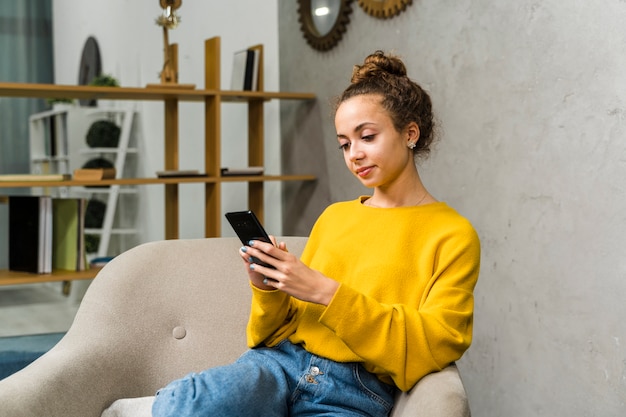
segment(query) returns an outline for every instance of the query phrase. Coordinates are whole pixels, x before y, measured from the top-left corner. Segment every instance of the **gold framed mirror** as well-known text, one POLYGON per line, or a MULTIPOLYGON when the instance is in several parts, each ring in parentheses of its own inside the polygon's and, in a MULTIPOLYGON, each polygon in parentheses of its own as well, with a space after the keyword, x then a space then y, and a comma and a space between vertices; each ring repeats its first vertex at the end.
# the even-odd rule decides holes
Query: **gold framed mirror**
POLYGON ((404 11, 408 5, 412 4, 412 0, 358 0, 359 6, 368 14, 375 17, 383 19, 390 18, 404 11))
POLYGON ((332 48, 338 43, 346 29, 352 11, 351 4, 352 0, 298 0, 298 14, 302 32, 308 44, 313 48, 322 51, 326 51, 332 48))

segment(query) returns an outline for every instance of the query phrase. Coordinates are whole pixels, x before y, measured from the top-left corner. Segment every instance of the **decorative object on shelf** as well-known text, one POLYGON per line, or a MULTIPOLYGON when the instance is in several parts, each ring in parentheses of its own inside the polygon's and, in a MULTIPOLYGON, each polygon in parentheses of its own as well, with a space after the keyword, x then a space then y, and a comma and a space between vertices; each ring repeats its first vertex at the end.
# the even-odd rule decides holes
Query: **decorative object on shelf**
MULTIPOLYGON (((78 82, 79 85, 89 85, 93 79, 101 73, 101 58, 98 43, 94 37, 90 36, 87 39, 84 45, 81 57, 80 64, 78 82)), ((81 106, 95 107, 98 101, 94 99, 81 99, 79 102, 81 106)))
POLYGON ((97 120, 90 126, 86 135, 86 142, 89 147, 95 148, 99 147, 110 148, 114 148, 118 146, 121 132, 121 128, 111 121, 105 120, 97 120))
POLYGON ((161 83, 165 84, 178 82, 177 70, 173 63, 173 55, 170 47, 168 31, 177 27, 181 20, 176 11, 182 4, 182 0, 159 0, 159 3, 164 12, 156 19, 156 23, 163 28, 164 58, 164 63, 160 75, 161 83))
POLYGON ((88 201, 85 213, 85 228, 101 228, 103 224, 106 211, 106 203, 95 198, 92 198, 88 201))
POLYGON ((46 104, 54 109, 57 105, 65 105, 72 106, 74 103, 74 99, 64 98, 47 98, 46 100, 46 104))
POLYGON ((92 253, 96 253, 98 250, 100 242, 100 237, 99 235, 89 234, 85 234, 85 252, 89 254, 92 253))
POLYGON ((114 179, 116 174, 116 168, 85 168, 83 169, 75 169, 73 175, 73 179, 79 181, 97 181, 107 179, 114 179))
POLYGON ((111 256, 106 256, 104 257, 99 257, 95 258, 90 261, 90 267, 95 268, 101 268, 103 267, 112 260, 115 258, 111 256))
POLYGON ((374 17, 385 19, 390 18, 403 12, 407 6, 412 4, 412 0, 357 0, 360 7, 368 14, 374 17))
POLYGON ((92 79, 92 81, 88 85, 95 86, 117 87, 121 86, 118 80, 113 76, 108 74, 100 74, 92 79))
POLYGON ((114 166, 112 162, 104 158, 93 158, 95 159, 91 159, 85 163, 82 167, 83 169, 96 168, 113 168, 114 166))
MULTIPOLYGON (((114 168, 114 164, 110 161, 104 158, 101 157, 88 160, 82 167, 84 169, 107 168, 114 168)), ((105 188, 110 187, 107 185, 91 185, 86 187, 90 188, 92 187, 95 188, 105 188)))
POLYGON ((351 4, 352 0, 339 0, 332 2, 325 0, 298 0, 299 5, 298 10, 301 29, 308 44, 313 48, 322 51, 327 51, 334 47, 341 39, 346 27, 350 20, 350 14, 352 11, 351 4))

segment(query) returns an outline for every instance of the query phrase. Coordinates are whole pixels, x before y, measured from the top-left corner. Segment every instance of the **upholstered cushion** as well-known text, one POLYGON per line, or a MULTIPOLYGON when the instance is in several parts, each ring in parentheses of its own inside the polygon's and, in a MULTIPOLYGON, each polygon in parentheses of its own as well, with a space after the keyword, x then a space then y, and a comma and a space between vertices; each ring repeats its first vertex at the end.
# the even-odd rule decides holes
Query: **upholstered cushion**
POLYGON ((154 397, 150 396, 151 397, 143 397, 137 398, 116 400, 109 408, 104 411, 101 417, 152 417, 151 410, 154 397))

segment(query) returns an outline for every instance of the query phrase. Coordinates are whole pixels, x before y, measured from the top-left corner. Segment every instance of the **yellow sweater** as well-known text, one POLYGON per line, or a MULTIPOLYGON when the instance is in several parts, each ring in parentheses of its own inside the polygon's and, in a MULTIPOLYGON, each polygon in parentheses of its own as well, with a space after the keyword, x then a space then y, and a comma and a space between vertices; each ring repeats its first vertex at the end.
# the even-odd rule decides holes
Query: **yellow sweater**
POLYGON ((273 346, 286 338, 310 352, 340 362, 362 362, 365 368, 383 380, 405 391, 413 387, 418 380, 429 373, 440 370, 461 357, 472 341, 473 291, 479 274, 480 246, 477 235, 470 223, 445 203, 435 203, 417 207, 377 208, 361 205, 361 199, 334 204, 328 207, 315 223, 301 258, 304 263, 339 282, 339 288, 328 307, 301 301, 278 291, 264 291, 253 287, 252 307, 247 333, 249 347, 262 345, 273 346))

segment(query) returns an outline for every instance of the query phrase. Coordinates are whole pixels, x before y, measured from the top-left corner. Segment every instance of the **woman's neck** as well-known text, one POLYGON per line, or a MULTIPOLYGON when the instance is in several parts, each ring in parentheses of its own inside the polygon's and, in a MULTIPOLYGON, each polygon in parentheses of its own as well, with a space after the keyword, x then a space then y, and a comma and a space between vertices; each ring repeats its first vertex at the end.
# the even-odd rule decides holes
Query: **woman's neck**
POLYGON ((372 197, 363 202, 364 205, 382 208, 417 206, 432 203, 437 201, 428 191, 423 184, 416 170, 414 175, 412 175, 387 187, 375 187, 372 197))

